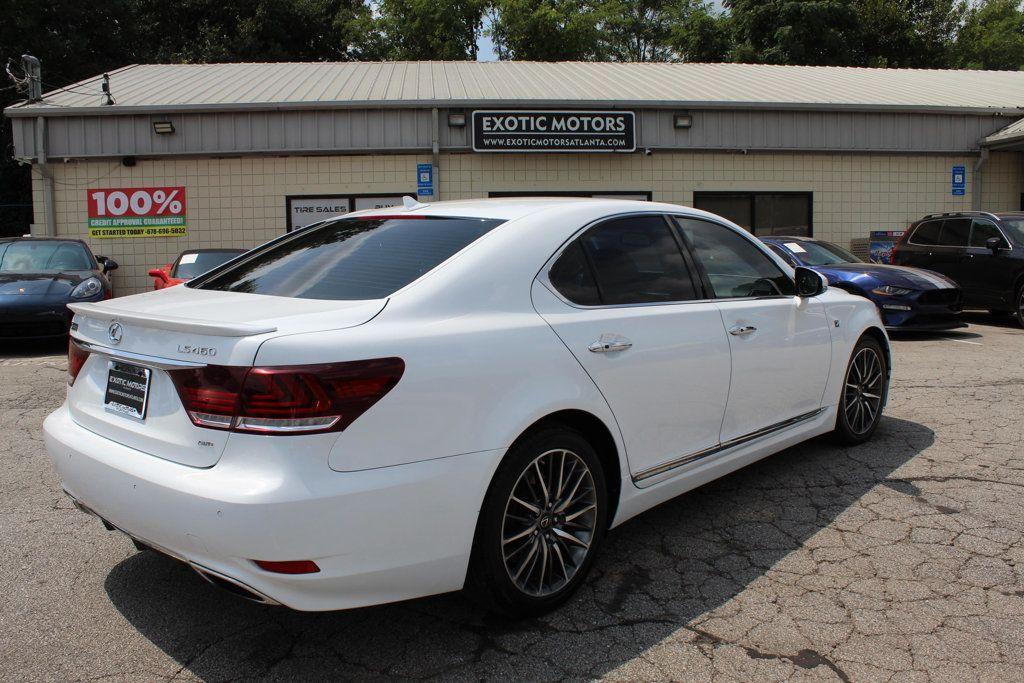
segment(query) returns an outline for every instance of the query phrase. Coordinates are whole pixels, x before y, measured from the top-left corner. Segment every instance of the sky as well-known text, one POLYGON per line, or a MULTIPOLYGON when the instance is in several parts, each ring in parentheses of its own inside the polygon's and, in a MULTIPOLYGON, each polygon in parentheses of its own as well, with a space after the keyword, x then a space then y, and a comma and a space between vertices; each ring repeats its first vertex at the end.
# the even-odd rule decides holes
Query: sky
MULTIPOLYGON (((498 59, 494 49, 493 40, 485 33, 490 26, 490 18, 485 16, 484 27, 484 33, 477 42, 478 54, 477 61, 494 61, 498 59)), ((723 0, 712 0, 712 4, 715 10, 719 11, 723 11, 723 0)))

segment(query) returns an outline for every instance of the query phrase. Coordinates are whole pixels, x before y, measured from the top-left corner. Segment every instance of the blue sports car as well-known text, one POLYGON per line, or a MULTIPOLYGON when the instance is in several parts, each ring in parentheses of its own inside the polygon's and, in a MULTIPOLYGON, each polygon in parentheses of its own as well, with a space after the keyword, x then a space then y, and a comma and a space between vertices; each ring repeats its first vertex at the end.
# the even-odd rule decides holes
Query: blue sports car
POLYGON ((965 326, 961 319, 962 293, 957 283, 940 274, 922 269, 863 262, 853 254, 831 243, 804 237, 782 237, 775 236, 761 238, 766 245, 791 265, 808 267, 826 276, 830 285, 866 297, 876 304, 886 328, 890 330, 947 330, 965 326))
POLYGON ((101 256, 95 257, 85 243, 79 240, 55 238, 15 238, 0 240, 0 340, 66 336, 73 316, 67 307, 67 303, 97 301, 110 298, 112 291, 108 273, 119 266, 115 261, 101 256))

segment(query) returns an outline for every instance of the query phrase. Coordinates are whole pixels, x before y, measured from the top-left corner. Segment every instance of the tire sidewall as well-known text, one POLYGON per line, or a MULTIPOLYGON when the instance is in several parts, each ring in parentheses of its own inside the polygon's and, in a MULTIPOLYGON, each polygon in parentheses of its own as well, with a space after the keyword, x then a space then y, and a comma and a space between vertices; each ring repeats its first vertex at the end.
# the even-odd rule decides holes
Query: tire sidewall
POLYGON ((843 377, 840 391, 836 424, 836 433, 842 442, 850 445, 854 445, 866 442, 873 436, 881 421, 884 403, 880 404, 877 416, 869 429, 861 434, 856 433, 850 426, 848 422, 845 407, 846 385, 853 361, 861 350, 865 348, 870 348, 874 350, 882 367, 883 379, 882 397, 887 396, 889 381, 889 369, 885 353, 880 343, 869 335, 864 335, 858 341, 850 355, 843 377))
POLYGON ((490 609, 515 618, 538 615, 551 610, 569 599, 586 577, 600 548, 607 525, 608 499, 605 475, 600 459, 590 443, 577 431, 563 427, 550 427, 527 436, 509 450, 492 480, 482 506, 478 522, 467 584, 490 609), (554 449, 566 449, 578 455, 590 469, 595 485, 598 509, 595 529, 588 554, 580 568, 570 581, 557 593, 541 597, 527 595, 515 586, 505 567, 501 545, 503 522, 509 496, 524 470, 540 455, 554 449))

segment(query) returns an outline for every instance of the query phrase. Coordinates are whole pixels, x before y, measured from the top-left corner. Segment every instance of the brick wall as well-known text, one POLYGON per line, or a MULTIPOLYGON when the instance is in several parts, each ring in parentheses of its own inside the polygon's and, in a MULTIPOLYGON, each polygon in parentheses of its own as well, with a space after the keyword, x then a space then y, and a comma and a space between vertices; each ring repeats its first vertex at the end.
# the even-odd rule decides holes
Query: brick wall
MULTIPOLYGON (((652 191, 654 200, 691 205, 694 190, 813 191, 814 235, 845 245, 873 229, 899 229, 925 213, 969 209, 975 157, 924 155, 657 152, 653 155, 543 154, 442 154, 438 176, 442 199, 479 198, 492 191, 617 190, 652 191), (950 167, 960 164, 968 168, 968 189, 965 198, 950 195, 950 167)), ((184 237, 89 240, 95 253, 114 257, 122 266, 114 278, 118 295, 138 292, 152 287, 146 270, 164 264, 185 248, 222 247, 251 247, 281 234, 286 223, 286 195, 405 193, 415 188, 415 164, 430 161, 429 155, 384 155, 376 156, 339 156, 167 159, 144 159, 129 169, 117 161, 95 161, 54 164, 57 234, 87 238, 87 189, 140 186, 186 186, 188 235, 184 237)), ((984 171, 983 204, 990 210, 1017 209, 1024 186, 1024 171, 1019 153, 993 153, 984 171)), ((37 172, 33 179, 37 223, 43 223, 41 187, 37 172)))

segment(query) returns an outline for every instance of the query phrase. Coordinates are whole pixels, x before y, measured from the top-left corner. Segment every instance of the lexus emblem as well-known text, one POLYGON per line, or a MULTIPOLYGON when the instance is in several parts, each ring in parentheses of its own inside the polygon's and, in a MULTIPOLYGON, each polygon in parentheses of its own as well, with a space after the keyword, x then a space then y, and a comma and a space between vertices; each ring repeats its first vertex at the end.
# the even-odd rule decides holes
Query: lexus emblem
POLYGON ((109 325, 107 335, 110 342, 115 345, 121 342, 123 335, 123 326, 118 322, 114 322, 109 325))

